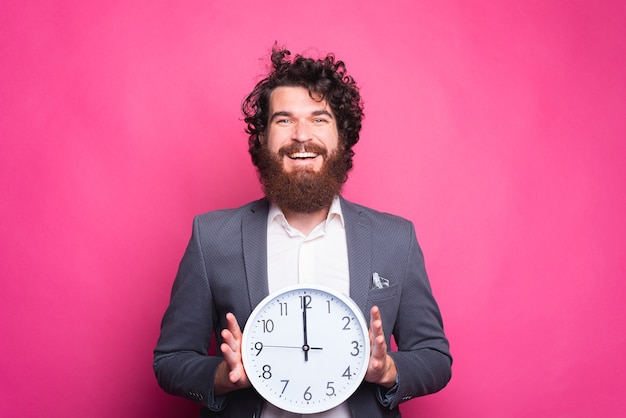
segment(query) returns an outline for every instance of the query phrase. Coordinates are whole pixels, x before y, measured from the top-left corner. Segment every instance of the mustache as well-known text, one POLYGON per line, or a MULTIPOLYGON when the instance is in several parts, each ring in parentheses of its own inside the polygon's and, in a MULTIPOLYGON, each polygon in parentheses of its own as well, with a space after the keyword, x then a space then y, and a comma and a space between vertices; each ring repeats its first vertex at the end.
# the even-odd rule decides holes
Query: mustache
POLYGON ((278 150, 278 156, 282 157, 299 152, 306 152, 315 153, 323 157, 326 157, 328 153, 327 149, 321 145, 317 144, 301 144, 295 143, 293 144, 285 145, 278 150))

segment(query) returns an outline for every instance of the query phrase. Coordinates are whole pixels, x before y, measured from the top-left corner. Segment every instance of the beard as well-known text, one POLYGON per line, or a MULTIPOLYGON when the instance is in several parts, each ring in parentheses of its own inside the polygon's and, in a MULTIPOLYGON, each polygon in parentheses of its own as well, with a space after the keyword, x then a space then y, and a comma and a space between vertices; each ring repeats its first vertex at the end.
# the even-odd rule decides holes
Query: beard
POLYGON ((310 213, 329 208, 333 200, 341 191, 343 185, 347 179, 348 168, 345 162, 345 151, 340 147, 330 155, 325 148, 314 144, 300 145, 295 144, 280 149, 277 154, 269 150, 266 146, 262 145, 257 166, 261 183, 267 199, 282 209, 298 213, 310 213), (324 160, 322 167, 318 172, 308 167, 299 168, 291 172, 284 172, 282 160, 284 156, 298 151, 314 152, 320 155, 324 160))

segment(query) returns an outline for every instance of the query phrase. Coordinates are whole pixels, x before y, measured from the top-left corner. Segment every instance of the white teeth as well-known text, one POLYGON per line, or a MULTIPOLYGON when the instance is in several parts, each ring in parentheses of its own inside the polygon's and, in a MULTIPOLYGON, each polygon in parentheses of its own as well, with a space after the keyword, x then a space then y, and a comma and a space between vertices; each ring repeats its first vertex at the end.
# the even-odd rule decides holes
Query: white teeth
POLYGON ((317 157, 318 154, 309 152, 300 152, 292 154, 288 155, 291 159, 295 159, 302 158, 302 159, 307 158, 313 158, 317 157))

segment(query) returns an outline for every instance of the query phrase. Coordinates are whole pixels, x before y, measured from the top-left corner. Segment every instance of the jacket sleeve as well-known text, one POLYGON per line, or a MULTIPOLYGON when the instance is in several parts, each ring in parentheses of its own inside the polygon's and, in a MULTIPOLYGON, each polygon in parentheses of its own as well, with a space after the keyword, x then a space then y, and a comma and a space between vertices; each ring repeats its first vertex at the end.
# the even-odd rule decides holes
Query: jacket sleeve
POLYGON ((207 354, 214 331, 219 322, 216 317, 213 296, 207 275, 202 246, 200 242, 198 218, 195 218, 192 236, 183 257, 172 289, 170 301, 162 320, 160 336, 154 352, 154 369, 159 385, 168 393, 195 401, 212 410, 222 410, 228 397, 215 397, 213 383, 217 367, 223 359, 219 356, 211 356, 207 354))
POLYGON ((400 403, 413 398, 436 392, 445 387, 451 377, 452 358, 449 349, 449 344, 444 332, 441 314, 432 292, 425 268, 423 254, 418 244, 412 223, 407 222, 410 227, 404 228, 406 240, 394 240, 397 244, 390 244, 389 248, 395 248, 394 255, 388 254, 388 258, 398 264, 392 267, 401 279, 398 283, 399 304, 396 311, 388 312, 380 311, 383 316, 383 326, 389 344, 390 338, 389 332, 393 334, 398 350, 389 353, 395 362, 398 373, 395 393, 383 399, 389 408, 393 409, 400 403), (402 259, 396 258, 397 254, 402 254, 402 259), (401 250, 396 245, 400 245, 405 248, 401 250))

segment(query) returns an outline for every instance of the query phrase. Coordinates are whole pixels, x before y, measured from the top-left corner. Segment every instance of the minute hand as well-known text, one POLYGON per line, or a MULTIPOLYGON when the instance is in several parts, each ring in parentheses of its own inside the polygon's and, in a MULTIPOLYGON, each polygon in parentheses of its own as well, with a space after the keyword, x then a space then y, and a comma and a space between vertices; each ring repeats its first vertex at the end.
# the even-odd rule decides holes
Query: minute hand
POLYGON ((308 362, 308 352, 310 348, 308 344, 307 331, 307 317, 306 312, 307 310, 306 303, 303 307, 303 326, 304 342, 302 348, 302 349, 304 353, 304 360, 308 362))

